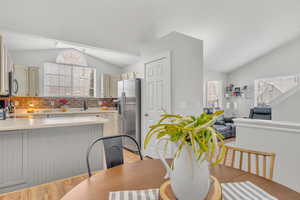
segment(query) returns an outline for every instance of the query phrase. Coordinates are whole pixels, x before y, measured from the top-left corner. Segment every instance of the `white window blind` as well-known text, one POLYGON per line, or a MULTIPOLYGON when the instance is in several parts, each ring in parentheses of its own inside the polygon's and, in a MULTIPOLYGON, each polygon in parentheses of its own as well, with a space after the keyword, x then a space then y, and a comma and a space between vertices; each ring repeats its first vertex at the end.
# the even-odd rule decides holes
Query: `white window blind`
POLYGON ((300 76, 298 75, 291 75, 293 76, 277 77, 267 79, 263 79, 255 80, 255 105, 268 105, 274 100, 290 90, 291 90, 296 87, 299 86, 300 82, 300 80, 299 82, 300 76))
POLYGON ((73 65, 69 65, 53 63, 45 63, 43 72, 44 74, 44 96, 67 96, 90 97, 95 97, 95 81, 96 69, 92 68, 73 65))
POLYGON ((221 108, 222 106, 222 82, 220 81, 207 81, 206 86, 206 106, 208 107, 212 107, 216 108, 217 107, 221 108))

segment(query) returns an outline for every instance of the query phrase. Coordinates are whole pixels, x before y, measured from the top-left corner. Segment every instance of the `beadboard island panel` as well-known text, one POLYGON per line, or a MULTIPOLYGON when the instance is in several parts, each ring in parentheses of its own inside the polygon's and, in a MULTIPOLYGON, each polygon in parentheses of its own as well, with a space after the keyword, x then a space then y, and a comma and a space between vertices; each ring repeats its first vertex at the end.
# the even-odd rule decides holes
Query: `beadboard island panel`
MULTIPOLYGON (((9 192, 27 187, 45 183, 52 181, 82 174, 87 172, 85 156, 89 144, 94 140, 104 135, 103 130, 104 123, 96 120, 92 124, 89 120, 88 124, 83 123, 78 125, 74 121, 73 126, 63 126, 39 127, 16 130, 0 130, 0 156, 1 160, 0 167, 0 193, 9 192)), ((92 170, 98 170, 103 169, 103 155, 102 148, 96 145, 90 155, 91 164, 92 170)))

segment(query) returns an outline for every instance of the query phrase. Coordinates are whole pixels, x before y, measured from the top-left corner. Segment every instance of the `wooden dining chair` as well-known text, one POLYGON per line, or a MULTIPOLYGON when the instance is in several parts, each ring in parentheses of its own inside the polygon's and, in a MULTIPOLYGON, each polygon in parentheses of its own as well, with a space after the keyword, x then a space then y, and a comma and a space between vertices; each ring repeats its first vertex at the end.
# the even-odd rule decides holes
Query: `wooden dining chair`
POLYGON ((275 159, 275 153, 262 152, 251 150, 235 147, 226 145, 226 149, 225 156, 223 161, 223 165, 224 165, 236 168, 243 170, 243 163, 246 159, 247 172, 255 174, 261 176, 268 179, 272 180, 273 178, 275 159), (252 172, 252 159, 253 155, 255 158, 255 173, 252 172), (267 177, 267 158, 270 162, 269 167, 269 174, 267 177), (262 160, 262 175, 260 175, 260 164, 262 160), (239 153, 239 160, 240 161, 236 162, 236 158, 239 153), (246 158, 244 159, 244 156, 248 156, 246 158), (238 165, 237 167, 234 165, 238 165))
POLYGON ((137 152, 139 155, 141 160, 143 160, 142 153, 141 155, 140 147, 137 142, 134 138, 128 135, 117 135, 115 136, 101 137, 92 142, 87 151, 86 158, 86 160, 89 178, 92 174, 91 172, 89 159, 89 155, 93 147, 96 143, 101 142, 103 143, 105 156, 106 164, 107 168, 112 168, 112 167, 120 165, 124 163, 123 152, 123 150, 125 147, 123 143, 123 138, 127 138, 133 142, 136 146, 137 150, 137 152))

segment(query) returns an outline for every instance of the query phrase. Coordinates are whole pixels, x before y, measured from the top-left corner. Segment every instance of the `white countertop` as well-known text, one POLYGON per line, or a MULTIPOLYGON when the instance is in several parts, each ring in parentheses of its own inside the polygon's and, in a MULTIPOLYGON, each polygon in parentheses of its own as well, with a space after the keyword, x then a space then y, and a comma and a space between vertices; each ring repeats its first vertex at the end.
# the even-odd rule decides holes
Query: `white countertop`
POLYGON ((47 128, 58 127, 79 126, 90 125, 102 124, 107 122, 109 121, 108 119, 104 119, 100 117, 59 117, 57 118, 41 118, 37 119, 25 118, 12 118, 5 120, 0 120, 0 131, 24 130, 33 129, 47 128))
POLYGON ((72 108, 67 110, 70 110, 66 112, 62 112, 58 109, 50 110, 49 109, 45 110, 40 110, 39 112, 31 113, 26 113, 26 110, 22 110, 24 111, 18 113, 12 114, 10 115, 17 117, 35 116, 42 115, 62 115, 79 114, 93 114, 110 113, 116 113, 119 111, 115 110, 101 110, 98 108, 92 108, 85 111, 84 111, 80 109, 74 109, 72 108))

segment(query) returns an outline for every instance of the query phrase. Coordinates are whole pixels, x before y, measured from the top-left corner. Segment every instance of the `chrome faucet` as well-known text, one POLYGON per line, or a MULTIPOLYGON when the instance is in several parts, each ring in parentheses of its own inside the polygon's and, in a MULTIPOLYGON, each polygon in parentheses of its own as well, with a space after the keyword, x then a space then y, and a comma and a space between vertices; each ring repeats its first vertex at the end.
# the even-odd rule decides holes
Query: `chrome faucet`
POLYGON ((88 108, 88 105, 87 100, 83 100, 83 109, 85 112, 88 108))

